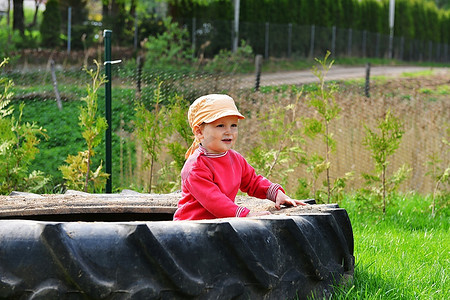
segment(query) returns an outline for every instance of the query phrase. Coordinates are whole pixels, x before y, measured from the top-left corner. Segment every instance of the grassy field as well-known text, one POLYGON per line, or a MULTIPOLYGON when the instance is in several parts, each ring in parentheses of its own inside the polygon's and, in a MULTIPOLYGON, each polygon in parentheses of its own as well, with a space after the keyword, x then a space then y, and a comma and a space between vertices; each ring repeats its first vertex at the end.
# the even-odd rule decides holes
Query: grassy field
POLYGON ((449 208, 439 211, 435 218, 431 218, 430 198, 416 195, 394 196, 385 216, 380 213, 361 210, 353 197, 346 198, 341 206, 347 209, 353 226, 355 243, 355 254, 356 264, 354 282, 338 289, 331 299, 450 299, 450 280, 449 275, 450 259, 449 208))

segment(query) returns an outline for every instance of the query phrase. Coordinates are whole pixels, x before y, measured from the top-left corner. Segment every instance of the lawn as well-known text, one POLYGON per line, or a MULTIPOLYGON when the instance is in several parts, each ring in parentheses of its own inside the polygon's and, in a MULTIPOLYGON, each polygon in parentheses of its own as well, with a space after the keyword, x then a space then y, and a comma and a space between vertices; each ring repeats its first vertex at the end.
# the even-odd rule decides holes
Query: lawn
POLYGON ((346 286, 338 288, 332 299, 450 299, 450 283, 448 271, 450 264, 450 247, 448 198, 446 199, 435 218, 431 218, 431 198, 415 195, 395 196, 393 202, 389 204, 385 217, 379 212, 362 211, 355 199, 350 197, 344 200, 341 206, 347 209, 352 223, 354 233, 356 268, 353 282, 346 286))

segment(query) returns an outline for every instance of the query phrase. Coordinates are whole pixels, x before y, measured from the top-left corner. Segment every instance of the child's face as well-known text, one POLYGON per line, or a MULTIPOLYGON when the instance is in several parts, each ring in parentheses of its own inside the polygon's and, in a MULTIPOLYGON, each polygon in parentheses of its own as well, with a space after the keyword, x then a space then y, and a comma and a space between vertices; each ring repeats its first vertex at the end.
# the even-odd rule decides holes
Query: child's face
POLYGON ((238 133, 238 117, 234 116, 227 116, 219 119, 211 123, 206 123, 199 126, 195 129, 195 135, 200 141, 202 145, 207 151, 209 153, 216 153, 214 154, 222 153, 231 149, 234 145, 237 139, 238 133))

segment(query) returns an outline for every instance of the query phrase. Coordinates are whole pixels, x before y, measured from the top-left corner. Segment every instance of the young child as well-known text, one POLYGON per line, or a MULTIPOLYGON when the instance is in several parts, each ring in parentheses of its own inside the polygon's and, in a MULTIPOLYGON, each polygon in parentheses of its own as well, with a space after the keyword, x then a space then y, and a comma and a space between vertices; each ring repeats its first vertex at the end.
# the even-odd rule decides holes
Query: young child
POLYGON ((243 115, 239 113, 233 99, 227 95, 219 94, 210 94, 196 99, 189 108, 188 119, 190 126, 195 136, 195 140, 186 153, 187 160, 181 172, 182 188, 182 197, 178 203, 178 208, 174 215, 174 220, 193 220, 232 217, 250 217, 270 214, 270 212, 252 212, 245 207, 239 206, 234 202, 239 189, 249 195, 262 199, 268 199, 274 201, 276 209, 280 209, 280 205, 287 205, 292 206, 307 205, 301 201, 290 199, 284 192, 283 188, 278 184, 272 182, 260 175, 256 175, 254 170, 240 154, 232 149, 238 136, 238 119, 244 119, 243 115))

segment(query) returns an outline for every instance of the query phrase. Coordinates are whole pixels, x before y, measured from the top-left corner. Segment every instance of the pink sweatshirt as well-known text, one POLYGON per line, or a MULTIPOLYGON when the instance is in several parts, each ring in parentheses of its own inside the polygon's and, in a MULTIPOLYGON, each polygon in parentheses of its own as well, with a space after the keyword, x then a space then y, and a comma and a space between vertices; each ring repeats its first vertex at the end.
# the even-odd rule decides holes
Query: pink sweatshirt
POLYGON ((239 206, 234 203, 237 193, 239 189, 251 196, 263 199, 267 199, 275 201, 278 190, 280 189, 284 192, 281 186, 272 182, 260 175, 256 175, 254 170, 238 152, 231 150, 221 154, 211 154, 206 152, 205 148, 201 146, 189 157, 184 166, 181 173, 182 187, 182 197, 178 203, 178 208, 174 215, 174 220, 192 220, 209 219, 231 217, 244 217, 249 213, 249 209, 239 206))

